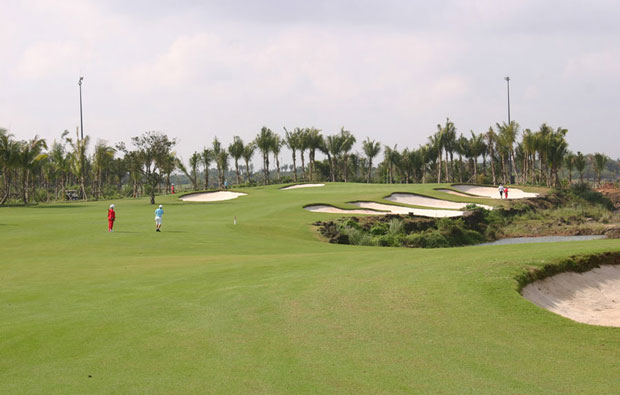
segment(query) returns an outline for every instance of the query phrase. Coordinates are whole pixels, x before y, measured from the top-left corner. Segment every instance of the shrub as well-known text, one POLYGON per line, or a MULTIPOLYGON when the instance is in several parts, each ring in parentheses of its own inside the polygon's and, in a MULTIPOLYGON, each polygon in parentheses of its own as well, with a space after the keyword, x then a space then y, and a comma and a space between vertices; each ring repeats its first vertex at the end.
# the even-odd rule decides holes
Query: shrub
POLYGON ((384 223, 377 223, 370 228, 370 234, 371 234, 375 236, 385 235, 388 231, 388 225, 384 223))
POLYGON ((393 219, 389 222, 388 227, 388 234, 395 236, 404 233, 404 228, 403 221, 399 219, 393 219))

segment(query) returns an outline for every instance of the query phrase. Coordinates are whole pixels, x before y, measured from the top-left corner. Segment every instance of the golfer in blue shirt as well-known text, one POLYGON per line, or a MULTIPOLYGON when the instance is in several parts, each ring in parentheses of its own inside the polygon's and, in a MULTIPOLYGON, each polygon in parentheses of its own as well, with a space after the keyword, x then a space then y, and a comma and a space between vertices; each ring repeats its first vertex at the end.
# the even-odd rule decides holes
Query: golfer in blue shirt
POLYGON ((162 223, 162 218, 164 213, 163 206, 159 204, 159 208, 155 210, 155 218, 156 228, 156 232, 160 232, 161 227, 162 223))

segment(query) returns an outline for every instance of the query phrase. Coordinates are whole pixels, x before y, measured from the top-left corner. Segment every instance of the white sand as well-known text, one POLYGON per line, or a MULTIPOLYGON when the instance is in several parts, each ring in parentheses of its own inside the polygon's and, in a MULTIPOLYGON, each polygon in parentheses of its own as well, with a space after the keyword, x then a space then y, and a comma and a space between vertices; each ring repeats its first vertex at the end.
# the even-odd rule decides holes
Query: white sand
POLYGON ((434 189, 437 191, 446 193, 458 196, 465 197, 473 197, 470 195, 466 195, 468 194, 458 192, 448 189, 443 189, 439 188, 441 189, 434 189))
POLYGON ((297 184, 299 185, 288 186, 290 187, 281 188, 281 190, 286 190, 303 188, 316 187, 322 187, 326 185, 324 184, 297 184))
POLYGON ((620 265, 605 265, 584 273, 576 273, 572 272, 562 273, 528 285, 523 290, 523 296, 537 305, 555 313, 579 322, 596 325, 620 327, 620 265))
MULTIPOLYGON (((402 193, 394 193, 384 199, 397 203, 435 208, 454 209, 463 209, 470 203, 454 202, 412 194, 402 193)), ((486 205, 478 204, 478 206, 491 210, 493 207, 486 205)))
POLYGON ((363 214, 380 215, 389 214, 387 213, 379 212, 371 210, 356 210, 354 209, 350 210, 346 210, 326 205, 314 205, 310 206, 303 207, 307 210, 313 212, 327 213, 344 214, 363 214))
POLYGON ((229 200, 237 198, 237 197, 246 195, 248 195, 244 193, 225 191, 218 191, 216 192, 211 192, 194 194, 185 196, 180 198, 181 200, 191 202, 208 202, 229 200))
POLYGON ((436 218, 441 217, 454 217, 463 215, 463 211, 444 210, 422 209, 391 205, 377 203, 375 202, 352 202, 351 204, 355 205, 361 208, 386 211, 391 214, 407 214, 412 213, 419 216, 432 217, 436 218))
MULTIPOLYGON (((499 191, 498 188, 492 187, 486 187, 470 185, 452 185, 453 188, 472 195, 489 198, 500 199, 499 191)), ((538 195, 537 193, 533 193, 525 192, 519 189, 509 187, 508 200, 517 199, 537 197, 538 195)))

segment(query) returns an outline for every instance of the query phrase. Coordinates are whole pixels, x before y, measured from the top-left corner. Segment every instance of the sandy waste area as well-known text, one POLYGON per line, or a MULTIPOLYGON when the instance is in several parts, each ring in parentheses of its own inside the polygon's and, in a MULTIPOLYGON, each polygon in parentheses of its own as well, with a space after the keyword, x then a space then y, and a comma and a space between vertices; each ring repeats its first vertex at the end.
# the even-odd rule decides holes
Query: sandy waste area
POLYGON ((222 191, 218 191, 216 192, 211 192, 194 194, 190 195, 180 198, 180 200, 191 202, 208 202, 229 200, 237 198, 237 197, 246 195, 248 194, 238 192, 222 191))
MULTIPOLYGON (((452 188, 456 189, 469 194, 484 197, 496 199, 500 199, 499 191, 498 188, 492 187, 485 187, 470 185, 453 185, 452 188)), ((533 193, 525 192, 519 189, 509 187, 508 200, 517 199, 537 197, 538 195, 537 193, 533 193)))
POLYGON ((572 272, 562 273, 528 285, 522 291, 523 296, 535 304, 550 311, 578 322, 595 325, 620 327, 620 265, 605 265, 584 273, 576 273, 572 272))
MULTIPOLYGON (((454 202, 412 194, 404 193, 394 193, 384 199, 398 203, 404 204, 447 209, 463 209, 470 203, 454 202)), ((492 207, 487 205, 477 204, 477 205, 491 211, 492 207)))
POLYGON ((324 184, 297 184, 299 185, 288 186, 290 187, 281 188, 281 190, 286 190, 303 188, 316 187, 322 187, 326 185, 324 184))
POLYGON ((463 211, 442 210, 424 209, 420 209, 370 202, 352 202, 351 204, 361 208, 359 209, 347 210, 325 205, 314 205, 305 207, 306 210, 325 213, 348 214, 371 214, 375 215, 396 214, 407 214, 412 213, 415 215, 429 217, 454 217, 462 215, 463 211))

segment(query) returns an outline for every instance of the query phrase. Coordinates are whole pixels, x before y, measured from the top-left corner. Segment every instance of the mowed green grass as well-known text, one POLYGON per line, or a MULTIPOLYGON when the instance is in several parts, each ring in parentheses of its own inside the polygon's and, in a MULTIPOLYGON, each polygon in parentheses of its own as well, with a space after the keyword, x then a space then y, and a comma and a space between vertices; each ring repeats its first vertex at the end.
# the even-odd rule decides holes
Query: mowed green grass
POLYGON ((324 203, 345 207, 350 200, 378 200, 392 192, 418 192, 462 201, 467 199, 431 191, 436 185, 399 185, 329 184, 325 187, 282 191, 275 186, 243 190, 249 195, 225 202, 184 203, 171 196, 157 198, 165 210, 163 232, 154 232, 153 209, 145 199, 116 201, 117 221, 114 233, 107 233, 106 211, 111 201, 0 208, 0 393, 400 393, 410 392, 617 393, 620 380, 620 329, 579 324, 536 307, 518 295, 514 276, 531 266, 538 266, 567 255, 620 250, 619 240, 422 250, 334 245, 321 241, 311 223, 338 216, 303 211, 305 204, 324 203))

